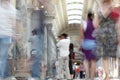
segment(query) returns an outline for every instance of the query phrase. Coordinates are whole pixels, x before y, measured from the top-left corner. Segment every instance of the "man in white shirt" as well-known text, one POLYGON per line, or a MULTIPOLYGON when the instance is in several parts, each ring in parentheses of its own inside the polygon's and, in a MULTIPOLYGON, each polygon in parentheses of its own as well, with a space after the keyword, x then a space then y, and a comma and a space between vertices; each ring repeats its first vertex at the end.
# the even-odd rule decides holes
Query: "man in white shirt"
POLYGON ((62 34, 61 34, 60 38, 61 38, 57 44, 57 46, 59 49, 59 55, 60 53, 59 57, 60 63, 60 69, 61 67, 60 72, 59 74, 63 75, 60 77, 63 79, 70 79, 69 65, 69 58, 68 54, 69 56, 69 51, 70 39, 66 37, 68 37, 68 35, 64 33, 62 34))

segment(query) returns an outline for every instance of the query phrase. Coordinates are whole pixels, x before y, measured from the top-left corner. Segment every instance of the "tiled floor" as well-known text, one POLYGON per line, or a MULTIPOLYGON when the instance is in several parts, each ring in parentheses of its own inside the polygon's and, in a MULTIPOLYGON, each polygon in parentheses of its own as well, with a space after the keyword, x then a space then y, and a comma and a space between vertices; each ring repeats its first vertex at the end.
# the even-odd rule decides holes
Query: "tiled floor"
MULTIPOLYGON (((14 77, 11 77, 11 78, 7 78, 3 80, 38 80, 38 79, 33 79, 33 78, 30 78, 28 79, 28 78, 18 78, 16 79, 14 77)), ((54 79, 53 78, 45 79, 45 80, 67 80, 67 79, 56 79, 54 78, 54 79)), ((110 79, 110 80, 120 80, 120 78, 114 78, 114 79, 110 79)), ((87 80, 87 79, 73 79, 73 80, 87 80)), ((103 80, 99 78, 95 78, 94 80, 103 80)), ((89 79, 88 80, 89 80, 89 79)))
MULTIPOLYGON (((109 79, 112 80, 120 80, 120 78, 115 78, 113 79, 109 79)), ((75 80, 88 80, 86 79, 72 79, 75 80)), ((93 80, 100 80, 102 79, 96 78, 93 80)), ((50 80, 57 80, 55 79, 47 79, 50 80)), ((64 80, 66 80, 65 78, 64 80)))

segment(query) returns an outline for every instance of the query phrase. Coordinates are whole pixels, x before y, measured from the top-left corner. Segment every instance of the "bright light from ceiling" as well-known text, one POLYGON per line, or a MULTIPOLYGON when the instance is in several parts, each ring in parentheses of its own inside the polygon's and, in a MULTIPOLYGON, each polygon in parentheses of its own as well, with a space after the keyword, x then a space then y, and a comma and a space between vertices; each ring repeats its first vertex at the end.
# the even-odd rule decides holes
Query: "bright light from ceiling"
POLYGON ((66 0, 66 7, 68 19, 68 24, 72 24, 76 23, 80 24, 81 22, 82 15, 83 7, 84 0, 66 0))
POLYGON ((75 3, 73 2, 83 3, 85 1, 83 0, 66 0, 66 3, 75 3))
POLYGON ((74 9, 83 9, 83 4, 67 4, 67 10, 74 9))
POLYGON ((68 16, 68 20, 79 19, 80 21, 81 17, 82 16, 75 15, 73 16, 68 16))
POLYGON ((70 20, 69 19, 68 24, 76 24, 74 23, 78 24, 76 23, 80 24, 82 22, 79 20, 77 20, 73 19, 75 20, 70 20))
POLYGON ((70 15, 75 15, 73 14, 78 15, 82 15, 82 11, 80 10, 71 10, 67 11, 67 13, 68 17, 70 15))

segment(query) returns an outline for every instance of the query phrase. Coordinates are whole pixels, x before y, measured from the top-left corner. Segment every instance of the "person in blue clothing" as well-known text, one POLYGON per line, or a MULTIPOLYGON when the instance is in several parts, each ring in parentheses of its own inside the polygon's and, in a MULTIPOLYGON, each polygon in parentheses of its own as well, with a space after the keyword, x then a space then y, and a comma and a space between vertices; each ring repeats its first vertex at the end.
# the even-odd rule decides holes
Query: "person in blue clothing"
POLYGON ((41 56, 39 50, 39 44, 38 46, 39 41, 39 37, 35 28, 32 32, 32 36, 30 37, 29 42, 31 42, 31 55, 32 63, 31 76, 36 79, 39 79, 40 77, 40 64, 41 56))
POLYGON ((8 52, 13 39, 15 39, 16 35, 15 33, 16 31, 15 32, 16 28, 16 24, 17 18, 16 13, 17 15, 17 9, 16 11, 15 7, 10 4, 10 0, 1 0, 0 9, 0 80, 2 79, 2 80, 7 77, 10 77, 11 75, 5 73, 7 72, 9 73, 8 69, 9 70, 7 67, 9 66, 7 66, 8 62, 7 60, 8 58, 8 52))

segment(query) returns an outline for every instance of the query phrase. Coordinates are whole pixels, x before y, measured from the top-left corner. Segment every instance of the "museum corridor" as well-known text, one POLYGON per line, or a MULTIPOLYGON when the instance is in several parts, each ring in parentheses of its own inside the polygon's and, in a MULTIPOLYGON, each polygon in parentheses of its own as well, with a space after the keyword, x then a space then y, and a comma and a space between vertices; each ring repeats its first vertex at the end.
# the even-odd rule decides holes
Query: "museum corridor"
MULTIPOLYGON (((82 33, 82 27, 86 28, 87 26, 87 16, 88 12, 92 12, 94 15, 94 17, 98 14, 94 13, 100 11, 100 9, 102 9, 101 12, 108 11, 101 8, 101 3, 102 0, 0 0, 0 80, 91 80, 89 79, 91 72, 89 69, 90 73, 89 75, 87 75, 87 71, 85 65, 87 64, 85 61, 85 54, 84 54, 81 46, 82 40, 83 37, 81 37, 82 33), (71 50, 67 45, 67 41, 66 43, 61 43, 64 47, 60 49, 60 41, 63 37, 68 40, 69 44, 73 45, 71 50), (68 49, 69 53, 68 55, 63 53, 68 53, 63 50, 68 49), (71 73, 67 72, 67 69, 72 69, 71 73), (69 74, 69 79, 67 77, 66 74, 69 74), (63 52, 62 56, 61 52, 63 52), (63 55, 67 55, 67 57, 65 56, 63 55), (66 77, 67 79, 63 79, 66 77), (68 62, 65 61, 68 60, 68 62), (70 66, 71 63, 71 68, 70 66)), ((96 60, 95 73, 94 80, 120 80, 120 47, 118 44, 117 49, 116 55, 113 59, 113 57, 109 57, 108 59, 108 63, 107 67, 108 71, 108 75, 104 68, 104 61, 103 57, 100 57, 100 58, 96 60), (110 76, 110 79, 106 79, 106 76, 110 76)), ((118 20, 118 25, 120 25, 120 16, 120 0, 111 0, 112 2, 113 10, 117 13, 113 13, 112 17, 113 16, 115 16, 115 20, 118 20)), ((120 32, 118 32, 118 37, 120 36, 120 32)), ((102 50, 98 52, 103 54, 102 50)), ((107 18, 102 14, 104 18, 108 19, 107 18)), ((99 17, 101 21, 101 19, 103 18, 99 17)), ((106 38, 102 38, 103 40, 106 38)), ((91 63, 88 65, 92 65, 91 63)), ((90 31, 91 29, 87 30, 90 31)), ((105 22, 104 20, 103 23, 105 22)))

